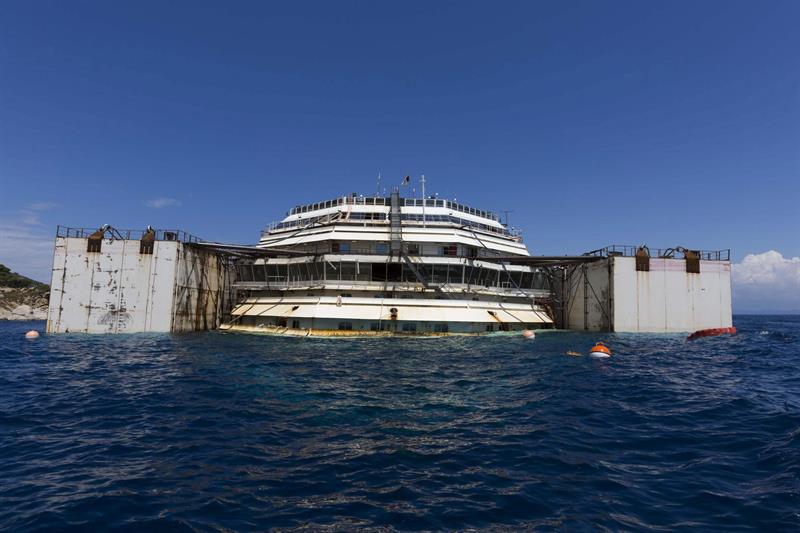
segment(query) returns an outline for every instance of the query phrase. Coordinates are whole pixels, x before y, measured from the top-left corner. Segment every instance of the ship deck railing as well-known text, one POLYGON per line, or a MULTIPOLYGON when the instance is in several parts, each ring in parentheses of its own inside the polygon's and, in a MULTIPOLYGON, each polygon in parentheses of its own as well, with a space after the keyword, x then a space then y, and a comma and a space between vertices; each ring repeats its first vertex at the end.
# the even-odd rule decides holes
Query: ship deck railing
MULTIPOLYGON (((380 242, 382 246, 365 247, 352 244, 348 247, 341 246, 336 250, 329 246, 322 248, 292 248, 298 257, 311 256, 375 256, 366 258, 372 262, 387 262, 390 258, 397 262, 399 257, 390 255, 389 242, 380 242)), ((415 260, 438 259, 444 258, 448 259, 471 260, 475 261, 484 260, 496 261, 499 255, 506 256, 496 250, 487 250, 483 248, 475 248, 475 254, 462 254, 456 255, 437 253, 430 253, 424 254, 405 248, 403 253, 415 260)), ((531 256, 519 255, 519 259, 531 256)), ((271 248, 262 248, 263 251, 271 248)))
MULTIPOLYGON (((390 197, 377 196, 370 197, 350 195, 330 200, 297 206, 291 209, 286 215, 291 215, 320 210, 343 205, 387 206, 391 205, 390 197)), ((494 220, 500 222, 499 216, 490 211, 473 208, 451 200, 436 198, 413 198, 401 197, 401 206, 422 206, 434 208, 441 207, 494 220)))
POLYGON ((622 245, 610 245, 599 249, 588 252, 583 255, 599 257, 613 257, 617 256, 626 257, 636 257, 637 251, 644 247, 649 257, 654 258, 661 258, 686 259, 686 252, 692 252, 698 254, 700 260, 713 261, 730 261, 730 249, 712 250, 690 250, 682 247, 662 248, 650 248, 646 246, 622 245))
MULTIPOLYGON (((203 241, 203 240, 185 231, 176 229, 153 229, 156 241, 174 241, 186 243, 198 243, 203 241)), ((146 229, 119 229, 108 226, 104 231, 105 238, 112 238, 122 240, 141 240, 144 235, 147 231, 146 229)), ((56 237, 69 238, 87 238, 102 228, 85 228, 64 226, 58 225, 56 232, 56 237)))

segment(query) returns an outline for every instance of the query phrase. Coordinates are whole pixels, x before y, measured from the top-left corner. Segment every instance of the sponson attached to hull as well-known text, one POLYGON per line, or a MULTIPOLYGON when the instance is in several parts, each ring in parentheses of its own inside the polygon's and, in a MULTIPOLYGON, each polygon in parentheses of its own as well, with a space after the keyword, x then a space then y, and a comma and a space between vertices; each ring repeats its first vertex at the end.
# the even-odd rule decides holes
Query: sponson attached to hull
POLYGON ((402 197, 398 188, 387 197, 351 195, 295 207, 280 222, 263 231, 258 248, 280 252, 261 258, 239 260, 236 286, 239 296, 226 328, 296 335, 422 335, 473 334, 552 327, 552 318, 536 300, 550 295, 546 272, 524 264, 514 264, 513 258, 530 257, 520 235, 510 230, 495 214, 444 199, 402 197))

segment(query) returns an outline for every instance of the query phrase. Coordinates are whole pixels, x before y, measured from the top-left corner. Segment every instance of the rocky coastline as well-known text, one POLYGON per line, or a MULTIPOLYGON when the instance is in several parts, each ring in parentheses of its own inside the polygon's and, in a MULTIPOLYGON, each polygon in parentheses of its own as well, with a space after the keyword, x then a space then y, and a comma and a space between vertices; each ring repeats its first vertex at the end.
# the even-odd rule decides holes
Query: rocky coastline
POLYGON ((46 320, 49 298, 49 286, 11 271, 8 267, 0 264, 0 320, 46 320))

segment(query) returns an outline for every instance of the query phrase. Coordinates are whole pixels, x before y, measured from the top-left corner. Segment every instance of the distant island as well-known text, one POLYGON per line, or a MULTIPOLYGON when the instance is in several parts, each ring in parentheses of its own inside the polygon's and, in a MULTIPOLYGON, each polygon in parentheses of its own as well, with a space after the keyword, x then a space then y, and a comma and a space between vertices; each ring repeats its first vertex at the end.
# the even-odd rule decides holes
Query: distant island
POLYGON ((0 264, 0 320, 44 320, 47 316, 49 293, 50 289, 48 285, 31 279, 11 271, 7 266, 0 264))

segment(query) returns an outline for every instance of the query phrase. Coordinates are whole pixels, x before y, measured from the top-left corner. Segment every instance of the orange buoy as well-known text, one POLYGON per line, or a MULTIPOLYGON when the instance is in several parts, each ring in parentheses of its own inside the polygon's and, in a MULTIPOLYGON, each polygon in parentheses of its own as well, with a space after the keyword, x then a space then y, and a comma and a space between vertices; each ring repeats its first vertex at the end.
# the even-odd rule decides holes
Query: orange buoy
POLYGON ((692 340, 703 337, 712 336, 717 336, 727 334, 735 335, 737 331, 735 327, 727 327, 723 328, 713 328, 700 330, 696 331, 689 336, 686 340, 692 340))
POLYGON ((41 335, 35 330, 30 330, 32 331, 28 331, 25 335, 25 338, 31 340, 36 339, 41 335))
POLYGON ((597 342, 590 350, 590 355, 595 357, 599 357, 606 358, 611 356, 611 350, 602 342, 597 342))
POLYGON ((527 339, 531 339, 535 338, 535 333, 532 331, 527 329, 522 331, 522 336, 527 339))

